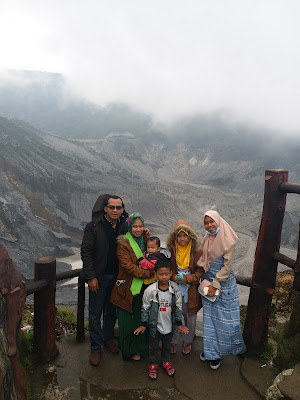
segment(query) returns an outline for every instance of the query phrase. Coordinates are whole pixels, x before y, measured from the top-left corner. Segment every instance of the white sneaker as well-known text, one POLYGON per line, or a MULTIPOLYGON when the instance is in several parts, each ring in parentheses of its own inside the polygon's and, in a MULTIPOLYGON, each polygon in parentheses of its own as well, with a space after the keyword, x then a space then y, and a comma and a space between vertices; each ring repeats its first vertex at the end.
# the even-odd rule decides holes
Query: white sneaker
POLYGON ((204 353, 203 351, 200 355, 200 360, 202 361, 206 361, 206 358, 204 357, 204 353))
POLYGON ((210 367, 215 370, 216 369, 218 369, 221 363, 221 360, 219 359, 215 360, 212 360, 210 363, 210 367))

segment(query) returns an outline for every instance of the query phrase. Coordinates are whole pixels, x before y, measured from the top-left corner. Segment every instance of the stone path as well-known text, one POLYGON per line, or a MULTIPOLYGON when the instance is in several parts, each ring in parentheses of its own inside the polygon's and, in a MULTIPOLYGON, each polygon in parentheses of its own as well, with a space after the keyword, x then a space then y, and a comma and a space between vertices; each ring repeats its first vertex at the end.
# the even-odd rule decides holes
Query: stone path
POLYGON ((110 353, 107 349, 103 349, 101 361, 99 367, 92 367, 88 362, 89 348, 89 342, 88 338, 82 343, 77 343, 74 335, 63 339, 58 344, 60 355, 52 364, 39 367, 34 373, 34 382, 32 388, 32 400, 54 399, 75 400, 139 400, 161 399, 168 400, 206 399, 211 400, 238 400, 242 399, 253 400, 261 399, 277 373, 264 367, 260 361, 252 361, 238 356, 226 357, 218 370, 212 370, 207 362, 200 362, 199 355, 202 349, 202 338, 197 337, 194 342, 192 353, 187 356, 180 353, 172 356, 172 361, 177 371, 173 378, 168 377, 163 369, 159 368, 157 382, 150 381, 147 376, 148 358, 138 361, 124 361, 120 354, 116 355, 110 353))

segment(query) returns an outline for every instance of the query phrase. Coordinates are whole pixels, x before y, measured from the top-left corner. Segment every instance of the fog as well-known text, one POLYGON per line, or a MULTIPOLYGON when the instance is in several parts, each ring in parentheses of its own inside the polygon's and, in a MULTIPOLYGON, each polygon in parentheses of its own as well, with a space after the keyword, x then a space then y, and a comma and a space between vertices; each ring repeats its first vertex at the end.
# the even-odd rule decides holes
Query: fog
POLYGON ((69 91, 104 106, 112 102, 124 102, 137 109, 152 114, 156 122, 171 124, 178 119, 191 116, 197 113, 206 114, 222 109, 233 121, 245 121, 298 135, 300 128, 300 114, 297 109, 300 83, 300 39, 298 17, 300 13, 300 2, 291 0, 250 0, 215 0, 165 1, 114 0, 106 1, 90 0, 38 2, 33 0, 12 0, 0 4, 0 21, 1 69, 22 69, 62 73, 67 80, 69 91))

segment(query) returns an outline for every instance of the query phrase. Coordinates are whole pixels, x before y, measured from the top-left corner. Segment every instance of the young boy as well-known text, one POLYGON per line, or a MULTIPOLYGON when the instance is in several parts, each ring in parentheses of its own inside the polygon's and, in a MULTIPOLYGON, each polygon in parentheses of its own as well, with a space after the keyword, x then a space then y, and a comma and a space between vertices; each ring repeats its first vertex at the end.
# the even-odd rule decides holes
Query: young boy
POLYGON ((182 325, 182 297, 180 291, 175 283, 170 281, 172 273, 171 263, 167 260, 158 260, 155 265, 157 281, 151 284, 144 292, 141 316, 142 325, 133 332, 137 335, 144 332, 148 326, 150 336, 149 341, 149 355, 150 363, 148 373, 149 379, 156 381, 159 358, 159 343, 162 342, 161 358, 163 367, 169 376, 174 376, 175 370, 170 361, 172 333, 175 323, 179 331, 188 334, 188 328, 182 325))
POLYGON ((144 257, 144 258, 140 257, 138 261, 143 269, 153 270, 155 267, 155 263, 159 260, 164 260, 171 257, 171 252, 164 248, 161 248, 160 239, 155 236, 151 236, 147 241, 147 251, 143 253, 144 257))

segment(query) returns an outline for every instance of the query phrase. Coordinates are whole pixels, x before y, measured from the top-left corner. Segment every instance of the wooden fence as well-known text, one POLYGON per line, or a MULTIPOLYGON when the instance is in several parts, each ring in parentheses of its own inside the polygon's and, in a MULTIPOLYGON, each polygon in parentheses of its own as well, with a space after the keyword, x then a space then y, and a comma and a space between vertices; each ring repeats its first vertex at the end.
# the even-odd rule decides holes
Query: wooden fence
POLYGON ((263 209, 256 250, 252 278, 252 286, 250 290, 244 332, 244 337, 248 350, 260 351, 264 343, 267 339, 268 331, 268 321, 272 299, 275 289, 278 262, 279 262, 293 269, 295 274, 293 286, 296 290, 300 291, 300 229, 299 233, 298 250, 296 260, 292 260, 279 252, 281 241, 282 228, 286 202, 287 193, 293 193, 300 194, 300 185, 288 182, 288 171, 284 170, 267 170, 265 173, 265 188, 263 209))
MULTIPOLYGON (((300 184, 288 183, 288 170, 267 170, 265 174, 265 189, 263 210, 259 232, 255 256, 252 278, 244 278, 237 276, 237 283, 251 288, 249 298, 244 332, 244 336, 248 349, 259 349, 267 338, 269 313, 273 294, 274 295, 278 261, 283 264, 293 269, 295 273, 294 288, 300 291, 300 230, 299 234, 298 251, 296 260, 292 260, 279 252, 281 241, 281 234, 287 193, 295 193, 300 194, 300 184)), ((55 298, 56 282, 78 276, 77 336, 77 340, 81 341, 85 339, 84 328, 85 284, 80 277, 81 269, 56 274, 56 262, 54 258, 48 257, 43 257, 35 260, 34 273, 34 283, 27 285, 27 295, 34 293, 34 351, 44 360, 49 360, 57 354, 55 342, 55 298)))
POLYGON ((59 281, 78 277, 78 291, 77 314, 77 340, 82 341, 85 339, 84 326, 85 290, 85 282, 80 276, 82 268, 56 274, 56 260, 52 257, 42 257, 35 260, 34 269, 34 282, 27 285, 27 296, 34 293, 34 340, 33 344, 34 352, 42 361, 48 361, 54 358, 58 353, 55 341, 55 327, 56 311, 55 302, 56 282, 59 281))
MULTIPOLYGON (((252 278, 245 278, 237 277, 237 283, 251 287, 250 292, 244 331, 244 336, 248 350, 259 349, 267 338, 268 320, 273 293, 274 295, 278 261, 283 264, 293 269, 295 273, 294 288, 300 291, 300 229, 299 232, 298 251, 296 260, 292 260, 279 252, 281 240, 282 227, 287 193, 295 193, 300 194, 300 185, 288 182, 288 170, 270 170, 265 172, 265 189, 263 210, 255 256, 252 278)), ((58 352, 55 342, 55 323, 56 313, 55 302, 56 282, 59 281, 78 277, 77 337, 80 342, 85 339, 84 329, 85 283, 80 276, 82 269, 78 269, 56 274, 56 260, 51 257, 43 257, 35 260, 34 269, 34 283, 27 285, 27 295, 34 294, 34 351, 41 361, 49 361, 55 357, 58 352)))

